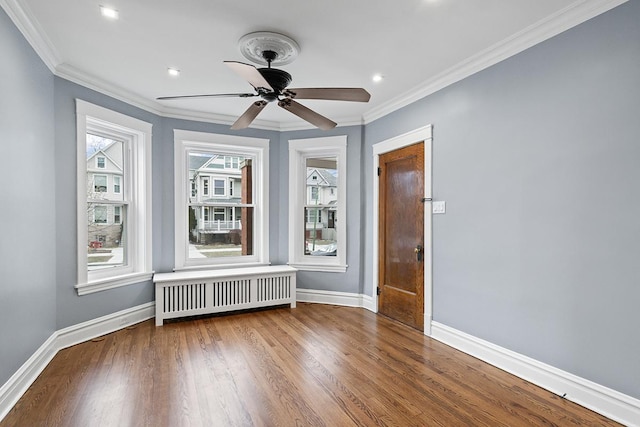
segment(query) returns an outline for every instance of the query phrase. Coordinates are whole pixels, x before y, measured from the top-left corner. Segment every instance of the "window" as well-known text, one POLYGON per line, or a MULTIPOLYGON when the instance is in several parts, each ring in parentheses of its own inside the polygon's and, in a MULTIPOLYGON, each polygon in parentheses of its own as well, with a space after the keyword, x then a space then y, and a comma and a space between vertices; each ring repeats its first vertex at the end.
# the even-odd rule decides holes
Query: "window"
POLYGON ((242 265, 256 265, 268 263, 268 157, 268 140, 244 137, 175 130, 175 245, 175 269, 205 268, 242 265), (205 173, 210 174, 203 178, 203 195, 188 196, 191 192, 190 177, 197 177, 205 173), (208 183, 206 196, 204 184, 205 179, 208 183), (211 190, 214 197, 208 197, 211 190))
POLYGON ((208 177, 204 177, 202 178, 203 194, 205 196, 209 196, 209 179, 208 177))
POLYGON ((238 169, 239 167, 240 157, 230 156, 226 156, 224 157, 225 161, 224 168, 227 169, 238 169))
POLYGON ((107 222, 107 206, 97 205, 93 205, 93 222, 96 224, 106 224, 107 222))
POLYGON ((217 196, 224 196, 225 194, 225 181, 222 179, 215 179, 214 182, 214 195, 217 196))
POLYGON ((76 99, 78 163, 77 169, 78 267, 76 288, 79 295, 91 293, 150 280, 152 276, 150 251, 151 245, 151 125, 133 118, 76 99), (103 169, 100 174, 91 173, 94 168, 103 169))
POLYGON ((346 136, 296 140, 289 141, 289 195, 291 200, 289 210, 289 264, 302 270, 341 272, 346 271, 346 230, 344 224, 338 220, 346 217, 346 136))
POLYGON ((107 190, 107 176, 105 175, 94 175, 94 180, 93 178, 94 184, 94 192, 99 193, 106 192, 107 190))

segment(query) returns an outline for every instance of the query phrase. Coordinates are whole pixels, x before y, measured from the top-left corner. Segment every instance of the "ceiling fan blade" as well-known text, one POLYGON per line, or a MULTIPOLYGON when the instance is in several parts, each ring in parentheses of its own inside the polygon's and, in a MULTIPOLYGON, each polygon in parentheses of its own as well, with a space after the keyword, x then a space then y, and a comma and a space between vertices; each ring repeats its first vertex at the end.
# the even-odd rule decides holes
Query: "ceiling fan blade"
POLYGON ((291 99, 284 99, 277 104, 282 108, 296 115, 321 129, 326 130, 334 128, 337 124, 329 119, 302 105, 291 99))
POLYGON ((262 88, 272 91, 274 90, 255 66, 248 64, 235 61, 224 61, 224 63, 239 75, 250 83, 255 89, 262 88))
POLYGON ((371 96, 365 89, 361 88, 290 88, 285 90, 284 95, 294 99, 309 99, 332 100, 362 102, 368 102, 371 96))
POLYGON ((180 99, 199 98, 222 97, 243 97, 241 98, 259 96, 258 94, 244 93, 232 93, 230 94, 203 94, 193 95, 171 96, 159 97, 155 100, 169 100, 180 99))
POLYGON ((234 130, 247 128, 267 104, 267 101, 256 101, 241 115, 231 127, 234 130))

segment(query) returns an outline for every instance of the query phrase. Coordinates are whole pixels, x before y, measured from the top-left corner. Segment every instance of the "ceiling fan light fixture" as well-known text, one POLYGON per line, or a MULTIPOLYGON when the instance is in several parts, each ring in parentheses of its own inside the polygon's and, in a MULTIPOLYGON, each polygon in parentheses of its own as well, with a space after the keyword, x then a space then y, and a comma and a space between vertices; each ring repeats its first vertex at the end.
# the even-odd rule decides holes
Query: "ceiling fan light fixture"
POLYGON ((300 51, 299 45, 291 38, 281 34, 273 32, 253 32, 242 37, 238 42, 238 47, 242 55, 247 59, 255 63, 262 65, 269 65, 262 52, 275 52, 276 56, 271 62, 271 66, 279 66, 289 64, 296 59, 300 51))

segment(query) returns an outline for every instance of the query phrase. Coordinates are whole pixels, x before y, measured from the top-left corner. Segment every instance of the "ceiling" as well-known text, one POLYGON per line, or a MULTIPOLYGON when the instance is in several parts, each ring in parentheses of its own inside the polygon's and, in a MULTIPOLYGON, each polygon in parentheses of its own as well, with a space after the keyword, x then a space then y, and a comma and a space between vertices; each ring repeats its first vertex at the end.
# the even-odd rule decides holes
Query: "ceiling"
MULTIPOLYGON (((223 64, 224 60, 247 62, 238 49, 238 40, 247 33, 259 31, 278 32, 294 39, 301 48, 295 62, 280 67, 293 75, 292 87, 363 87, 373 95, 369 103, 308 100, 300 102, 342 125, 369 122, 550 37, 623 2, 619 0, 328 0, 321 1, 261 0, 0 0, 2 6, 48 66, 55 74, 162 115, 231 124, 253 100, 241 98, 215 98, 157 102, 156 97, 208 93, 251 92, 250 85, 223 64), (99 5, 112 7, 120 12, 118 21, 101 17, 99 5), (170 67, 181 70, 180 77, 170 77, 166 71, 170 67), (377 73, 384 75, 382 82, 373 83, 372 76, 377 73)), ((309 128, 307 123, 274 105, 268 105, 252 127, 281 130, 309 128)))

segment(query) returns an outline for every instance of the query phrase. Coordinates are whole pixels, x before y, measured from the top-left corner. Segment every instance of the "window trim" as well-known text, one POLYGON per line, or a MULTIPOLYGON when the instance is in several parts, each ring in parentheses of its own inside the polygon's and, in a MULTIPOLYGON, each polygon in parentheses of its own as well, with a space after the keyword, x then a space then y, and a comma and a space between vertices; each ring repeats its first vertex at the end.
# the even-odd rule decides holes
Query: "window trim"
POLYGON ((152 128, 151 124, 76 98, 77 176, 77 281, 74 287, 79 295, 83 295, 151 280, 153 274, 151 257, 152 251, 152 228, 151 203, 152 185, 151 164, 152 128), (126 195, 127 217, 125 225, 128 229, 128 239, 127 248, 128 262, 126 266, 88 272, 87 267, 87 247, 88 233, 87 224, 88 220, 86 191, 87 183, 86 131, 96 132, 102 135, 125 142, 124 173, 129 176, 121 190, 126 195))
POLYGON ((347 219, 346 202, 347 180, 347 135, 305 139, 289 140, 289 260, 288 264, 301 270, 329 272, 345 272, 348 266, 346 262, 347 258, 347 219), (306 159, 318 157, 335 157, 337 161, 338 173, 338 190, 337 217, 342 221, 337 230, 338 249, 335 257, 326 257, 304 255, 304 233, 306 217, 302 214, 307 194, 306 185, 307 174, 306 159))
POLYGON ((174 129, 174 208, 175 228, 174 232, 175 250, 174 271, 197 269, 211 269, 263 265, 269 265, 269 139, 210 133, 174 129), (190 187, 189 183, 187 153, 199 150, 203 151, 220 150, 255 157, 256 161, 253 167, 254 186, 253 191, 254 205, 254 255, 241 257, 194 259, 188 258, 188 245, 187 232, 188 216, 186 207, 189 201, 190 187))

